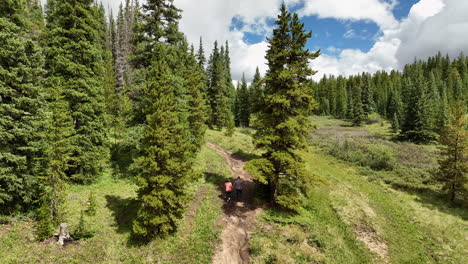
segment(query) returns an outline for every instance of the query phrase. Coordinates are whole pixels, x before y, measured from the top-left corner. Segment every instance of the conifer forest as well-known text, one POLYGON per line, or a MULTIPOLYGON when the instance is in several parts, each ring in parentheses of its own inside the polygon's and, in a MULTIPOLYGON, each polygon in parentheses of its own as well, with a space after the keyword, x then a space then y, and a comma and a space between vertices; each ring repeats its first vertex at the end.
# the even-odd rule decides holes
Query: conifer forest
MULTIPOLYGON (((0 263, 378 263, 466 263, 468 256, 468 57, 462 52, 468 50, 468 39, 456 53, 438 50, 425 57, 415 54, 401 67, 338 73, 322 72, 321 63, 333 56, 319 42, 330 37, 315 33, 320 23, 310 22, 295 2, 321 7, 320 1, 274 1, 274 17, 256 20, 251 33, 266 25, 264 62, 239 58, 240 48, 250 45, 245 37, 237 42, 221 34, 215 41, 202 35, 193 44, 180 24, 186 13, 195 14, 201 10, 181 10, 191 1, 171 0, 128 0, 102 2, 98 0, 0 0, 0 263), (114 2, 121 4, 117 10, 107 5, 114 2)), ((232 18, 230 33, 248 28, 239 15, 232 18)), ((403 1, 367 1, 388 7, 403 1)), ((439 0, 448 8, 456 1, 439 0)))

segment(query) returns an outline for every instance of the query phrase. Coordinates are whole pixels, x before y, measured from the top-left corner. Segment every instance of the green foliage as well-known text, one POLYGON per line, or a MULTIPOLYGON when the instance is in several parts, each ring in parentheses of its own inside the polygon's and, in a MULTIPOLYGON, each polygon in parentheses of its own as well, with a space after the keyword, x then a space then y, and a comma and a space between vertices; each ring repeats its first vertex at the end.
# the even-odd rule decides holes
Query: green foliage
POLYGON ((444 146, 441 148, 442 152, 442 156, 439 162, 440 167, 436 175, 435 179, 443 184, 443 189, 448 192, 448 197, 452 202, 455 200, 457 193, 466 193, 468 190, 468 144, 467 119, 464 107, 458 104, 454 109, 452 117, 449 124, 444 129, 440 142, 444 146))
POLYGON ((312 92, 307 84, 307 77, 314 73, 308 66, 309 60, 317 57, 319 52, 311 53, 303 48, 311 34, 304 31, 304 24, 300 22, 297 14, 291 15, 283 4, 281 8, 281 13, 275 23, 277 27, 273 33, 273 37, 269 39, 270 47, 266 56, 268 63, 269 69, 264 79, 265 85, 264 96, 255 126, 257 130, 254 136, 254 140, 257 148, 264 150, 263 159, 252 163, 247 166, 262 165, 256 169, 251 169, 261 181, 267 181, 270 189, 270 201, 286 209, 297 211, 300 205, 300 187, 305 176, 303 166, 299 157, 296 152, 305 147, 305 136, 311 126, 307 114, 314 104, 312 92))
POLYGON ((42 110, 44 103, 42 97, 43 93, 40 81, 43 75, 44 58, 40 49, 29 33, 28 22, 26 18, 24 1, 9 1, 1 3, 0 12, 0 117, 0 204, 3 213, 8 214, 21 210, 30 209, 33 201, 39 197, 40 187, 37 176, 38 159, 42 156, 40 147, 41 135, 44 125, 44 114, 42 110))
POLYGON ((47 200, 47 199, 43 199, 46 201, 43 201, 41 206, 37 209, 37 218, 38 218, 35 224, 36 232, 36 238, 41 241, 49 238, 53 235, 54 229, 54 225, 52 222, 50 201, 47 200))
POLYGON ((93 191, 90 191, 89 196, 87 202, 87 207, 85 211, 88 215, 93 216, 95 216, 97 211, 97 206, 98 208, 97 202, 95 198, 94 193, 93 191))
POLYGON ((142 141, 142 147, 143 155, 135 160, 134 169, 137 174, 137 182, 139 186, 138 197, 142 204, 140 208, 136 219, 133 224, 133 231, 135 235, 150 239, 158 235, 163 236, 175 231, 177 224, 177 220, 181 218, 188 198, 185 188, 190 179, 189 174, 192 164, 193 156, 190 151, 190 132, 186 112, 182 111, 178 100, 178 96, 183 88, 183 82, 169 66, 169 54, 178 53, 178 48, 159 44, 158 51, 154 56, 154 62, 151 68, 148 84, 143 95, 152 102, 147 108, 143 109, 147 120, 142 141))
POLYGON ((239 126, 244 127, 249 127, 250 125, 250 105, 249 94, 250 94, 245 77, 245 75, 243 75, 241 83, 239 88, 237 91, 237 96, 236 98, 238 102, 238 108, 237 112, 239 119, 239 126))
POLYGON ((261 108, 261 103, 263 99, 263 87, 261 77, 259 70, 257 66, 256 70, 250 89, 250 95, 249 93, 250 102, 249 102, 251 114, 256 114, 261 108))
POLYGON ((228 72, 230 68, 228 59, 229 55, 224 52, 224 46, 219 50, 217 41, 215 42, 213 51, 208 62, 207 72, 209 80, 209 83, 207 91, 207 96, 210 108, 211 117, 209 117, 209 125, 217 127, 219 129, 226 128, 227 135, 231 135, 235 126, 233 113, 234 103, 234 96, 236 95, 231 93, 235 91, 232 85, 232 79, 230 84, 227 80, 230 79, 230 71, 228 72))
POLYGON ((401 136, 406 139, 417 142, 428 142, 437 138, 432 125, 432 120, 430 99, 428 95, 428 91, 427 82, 424 77, 422 66, 421 64, 417 64, 412 67, 407 67, 406 70, 407 76, 405 79, 405 84, 406 88, 405 93, 405 112, 401 128, 401 136))
POLYGON ((85 219, 85 215, 83 210, 81 210, 80 215, 79 221, 77 226, 75 230, 71 235, 74 239, 79 240, 91 238, 94 236, 94 232, 90 230, 87 222, 85 219))
POLYGON ((392 128, 394 133, 398 133, 400 129, 399 119, 397 113, 394 113, 394 116, 392 120, 392 128))
POLYGON ((205 98, 204 93, 206 89, 206 75, 202 65, 197 63, 192 46, 192 52, 187 55, 187 59, 186 68, 184 72, 184 77, 187 94, 188 114, 189 114, 188 119, 191 136, 191 144, 194 154, 198 152, 204 142, 204 137, 207 126, 205 124, 207 119, 206 112, 205 98))
POLYGON ((73 152, 70 159, 70 166, 67 170, 67 175, 70 180, 79 183, 89 183, 94 181, 101 173, 108 156, 108 149, 106 143, 106 127, 104 93, 102 76, 103 72, 102 56, 103 38, 99 35, 103 27, 98 19, 96 8, 91 5, 93 1, 64 1, 52 0, 47 2, 46 52, 46 68, 48 72, 47 79, 59 84, 55 89, 61 89, 62 93, 70 108, 70 114, 73 121, 74 129, 71 142, 73 152), (73 24, 68 21, 75 21, 73 24))
POLYGON ((444 57, 439 52, 436 56, 430 57, 425 61, 416 61, 405 66, 404 71, 379 71, 371 75, 366 73, 347 77, 324 76, 319 82, 314 82, 310 85, 314 90, 314 97, 319 104, 313 113, 320 115, 332 115, 338 118, 347 118, 356 126, 362 125, 370 113, 375 111, 384 118, 393 123, 398 119, 400 138, 409 141, 424 143, 435 141, 449 119, 449 106, 463 101, 466 105, 468 90, 468 69, 466 65, 467 57, 462 53, 455 59, 451 60, 448 56, 444 57))

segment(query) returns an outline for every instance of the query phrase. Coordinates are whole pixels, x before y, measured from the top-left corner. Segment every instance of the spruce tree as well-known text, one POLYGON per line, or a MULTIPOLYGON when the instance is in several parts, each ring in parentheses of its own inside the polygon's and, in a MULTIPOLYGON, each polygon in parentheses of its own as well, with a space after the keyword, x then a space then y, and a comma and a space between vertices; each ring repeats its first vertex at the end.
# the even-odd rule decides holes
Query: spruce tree
POLYGON ((368 116, 373 112, 375 107, 374 108, 372 82, 370 75, 363 75, 364 80, 362 88, 362 101, 365 119, 368 119, 368 116))
POLYGON ((240 104, 240 99, 239 101, 240 95, 240 86, 241 86, 240 82, 237 83, 235 101, 234 106, 234 110, 233 115, 234 113, 234 119, 235 125, 236 127, 240 127, 240 111, 241 113, 240 104))
POLYGON ((353 105, 352 110, 353 108, 353 112, 352 116, 353 116, 352 122, 354 126, 361 126, 362 124, 367 118, 364 105, 362 99, 362 88, 363 84, 361 78, 357 77, 359 78, 355 79, 355 84, 353 88, 353 105))
POLYGON ((73 148, 71 140, 73 133, 73 124, 68 103, 65 99, 63 89, 61 89, 61 80, 57 78, 56 79, 48 78, 45 83, 47 94, 47 123, 45 131, 43 144, 44 154, 42 165, 45 167, 42 173, 43 183, 42 197, 40 201, 42 205, 39 212, 39 237, 43 239, 51 236, 53 228, 58 226, 64 219, 65 208, 64 205, 66 197, 66 186, 65 182, 67 178, 66 172, 70 166, 69 163, 73 148))
POLYGON ((187 54, 186 63, 186 68, 184 72, 184 77, 186 89, 188 95, 187 102, 189 108, 188 111, 189 114, 188 119, 191 136, 191 144, 194 153, 198 152, 204 142, 204 137, 206 129, 206 101, 205 97, 206 83, 206 74, 202 64, 196 58, 193 51, 193 45, 190 54, 187 54))
POLYGON ((213 52, 210 57, 208 68, 209 81, 208 94, 208 98, 211 109, 210 125, 219 129, 226 128, 228 134, 232 134, 234 127, 233 106, 232 101, 231 88, 227 84, 226 78, 229 74, 226 74, 227 67, 225 61, 226 60, 224 48, 218 49, 218 45, 215 41, 213 52))
POLYGON ((224 71, 226 75, 225 79, 226 81, 226 85, 230 102, 231 108, 231 112, 234 112, 234 106, 236 94, 236 91, 234 86, 233 83, 231 71, 231 65, 230 52, 229 43, 230 42, 226 41, 225 46, 221 48, 225 51, 221 52, 222 60, 222 61, 224 65, 224 71))
POLYGON ((191 153, 189 125, 185 114, 181 112, 178 100, 178 94, 183 85, 183 81, 170 67, 166 57, 175 47, 162 44, 155 44, 159 47, 157 53, 153 56, 154 60, 150 70, 148 84, 143 94, 152 103, 142 110, 146 116, 146 122, 142 143, 143 155, 135 160, 134 169, 137 174, 137 182, 139 186, 138 197, 142 204, 133 223, 133 231, 135 235, 150 239, 156 236, 163 236, 176 230, 177 220, 182 217, 188 197, 185 188, 189 181, 188 174, 192 164, 193 157, 191 153))
POLYGON ((259 70, 257 66, 256 70, 250 89, 250 104, 251 114, 255 114, 260 111, 261 105, 262 107, 263 93, 263 87, 261 81, 261 76, 259 70))
POLYGON ((27 20, 25 1, 5 1, 0 6, 0 130, 0 206, 4 214, 9 214, 15 211, 29 209, 33 201, 37 199, 40 191, 38 178, 35 169, 37 160, 42 157, 40 146, 41 137, 40 132, 44 125, 42 90, 40 82, 43 75, 44 58, 40 48, 34 40, 31 31, 31 21, 27 20))
POLYGON ((440 142, 443 146, 442 149, 442 156, 439 162, 440 167, 436 175, 436 179, 443 184, 443 188, 448 194, 449 201, 454 201, 458 193, 468 191, 467 187, 468 179, 468 144, 467 119, 464 106, 458 105, 454 109, 453 114, 449 123, 444 129, 440 142))
POLYGON ((191 169, 195 155, 201 146, 204 128, 204 114, 202 97, 200 93, 205 82, 201 68, 196 62, 192 49, 189 54, 187 44, 182 34, 178 30, 178 20, 180 16, 180 10, 175 7, 172 0, 150 0, 143 6, 143 10, 137 18, 141 16, 141 20, 135 23, 136 33, 133 40, 141 41, 137 45, 132 58, 134 65, 142 70, 143 74, 142 85, 137 96, 142 117, 141 123, 144 131, 140 142, 141 156, 135 159, 132 168, 137 177, 138 191, 138 198, 141 204, 138 210, 136 218, 133 222, 133 234, 146 239, 150 239, 156 236, 163 236, 176 230, 178 220, 184 213, 188 196, 186 187, 192 179, 191 169))
POLYGON ((336 117, 340 118, 344 118, 346 116, 347 108, 347 98, 346 85, 346 81, 344 77, 340 76, 337 79, 337 83, 336 90, 337 88, 336 99, 336 109, 335 113, 336 117))
POLYGON ((250 109, 249 96, 249 92, 245 76, 243 73, 241 84, 237 93, 238 94, 237 99, 239 106, 239 125, 242 127, 249 127, 250 125, 250 109))
POLYGON ((289 210, 297 211, 301 205, 300 198, 301 188, 304 178, 305 170, 297 151, 304 148, 306 144, 306 136, 311 125, 307 113, 313 106, 313 95, 307 84, 310 76, 315 73, 308 66, 309 60, 319 56, 319 51, 312 53, 303 48, 312 33, 304 31, 304 24, 300 22, 297 14, 291 16, 283 2, 280 14, 275 23, 277 27, 273 32, 273 37, 269 40, 269 48, 266 55, 269 68, 265 78, 265 85, 263 105, 257 117, 257 122, 255 126, 257 130, 254 136, 256 147, 264 151, 262 158, 251 161, 247 164, 247 168, 257 181, 269 185, 271 202, 289 210))
POLYGON ((198 65, 204 69, 206 61, 202 38, 200 37, 199 49, 198 50, 196 57, 198 65))
POLYGON ((91 0, 48 0, 47 7, 46 68, 48 71, 47 78, 59 83, 65 99, 69 104, 71 117, 73 121, 74 127, 72 154, 67 174, 72 181, 79 183, 92 183, 101 173, 108 156, 107 142, 106 138, 104 92, 103 86, 102 48, 104 44, 98 33, 102 27, 96 19, 96 15, 91 0))
POLYGON ((416 63, 408 73, 408 76, 405 83, 406 89, 405 115, 401 127, 401 136, 406 139, 419 143, 424 142, 428 142, 435 139, 436 135, 433 131, 433 127, 431 127, 431 112, 428 91, 427 82, 424 77, 421 63, 416 63))

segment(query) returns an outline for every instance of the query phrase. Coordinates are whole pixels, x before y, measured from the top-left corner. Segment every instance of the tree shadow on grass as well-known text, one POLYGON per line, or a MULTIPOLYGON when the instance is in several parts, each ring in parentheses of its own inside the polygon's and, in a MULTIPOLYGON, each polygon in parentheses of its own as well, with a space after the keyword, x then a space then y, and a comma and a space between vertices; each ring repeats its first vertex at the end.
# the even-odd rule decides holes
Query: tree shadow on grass
POLYGON ((416 195, 417 197, 416 201, 420 203, 425 207, 433 210, 437 210, 444 213, 459 217, 465 221, 468 220, 468 202, 464 201, 458 200, 452 203, 448 201, 446 196, 436 191, 431 189, 427 189, 415 188, 407 186, 401 186, 397 184, 392 184, 393 188, 407 193, 412 195, 416 195))
POLYGON ((132 229, 132 225, 133 221, 136 217, 140 204, 138 200, 134 198, 123 198, 113 195, 106 195, 105 197, 107 202, 107 206, 112 212, 113 217, 115 218, 115 222, 117 226, 117 233, 131 233, 132 229))
POLYGON ((113 195, 106 195, 107 206, 112 212, 112 214, 115 219, 115 224, 117 228, 117 232, 122 234, 126 233, 130 234, 129 238, 127 242, 127 246, 130 247, 142 246, 148 244, 150 241, 141 238, 134 235, 132 231, 132 225, 137 215, 137 213, 141 204, 137 199, 133 198, 123 198, 113 195))
POLYGON ((261 157, 255 154, 245 152, 241 150, 238 150, 238 151, 232 154, 232 157, 240 160, 246 162, 250 160, 256 159, 261 157))

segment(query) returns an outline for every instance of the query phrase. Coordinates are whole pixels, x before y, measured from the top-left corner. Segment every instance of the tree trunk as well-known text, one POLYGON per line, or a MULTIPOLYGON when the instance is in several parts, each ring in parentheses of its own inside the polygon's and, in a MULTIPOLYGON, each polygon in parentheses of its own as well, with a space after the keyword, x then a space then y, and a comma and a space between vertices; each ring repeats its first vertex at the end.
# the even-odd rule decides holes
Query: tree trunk
POLYGON ((450 197, 450 201, 453 202, 455 199, 455 183, 452 183, 451 186, 449 193, 450 197))
POLYGON ((60 227, 59 238, 57 244, 62 245, 63 247, 65 239, 66 240, 71 240, 71 238, 68 231, 68 227, 66 223, 62 223, 61 225, 60 223, 60 227))

